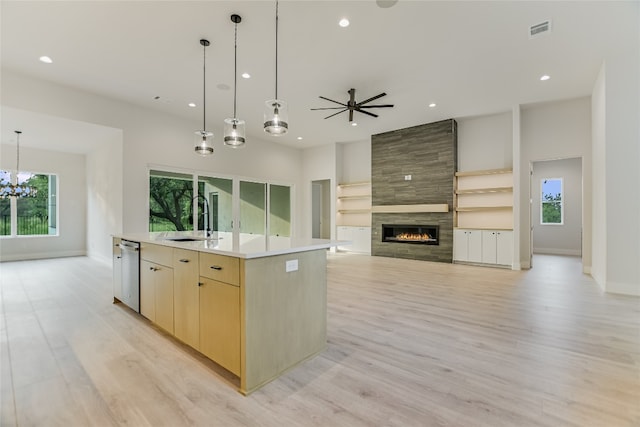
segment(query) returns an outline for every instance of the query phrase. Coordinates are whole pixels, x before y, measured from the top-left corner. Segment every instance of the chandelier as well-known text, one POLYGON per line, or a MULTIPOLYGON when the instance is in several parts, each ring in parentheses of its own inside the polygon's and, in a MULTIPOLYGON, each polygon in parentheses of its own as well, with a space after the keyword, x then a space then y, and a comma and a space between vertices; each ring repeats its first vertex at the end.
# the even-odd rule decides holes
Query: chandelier
POLYGON ((20 150, 19 143, 21 131, 16 130, 15 132, 17 136, 16 163, 16 170, 13 178, 7 177, 0 177, 0 198, 15 197, 19 198, 34 197, 37 195, 37 189, 25 183, 18 183, 19 163, 19 152, 20 150))

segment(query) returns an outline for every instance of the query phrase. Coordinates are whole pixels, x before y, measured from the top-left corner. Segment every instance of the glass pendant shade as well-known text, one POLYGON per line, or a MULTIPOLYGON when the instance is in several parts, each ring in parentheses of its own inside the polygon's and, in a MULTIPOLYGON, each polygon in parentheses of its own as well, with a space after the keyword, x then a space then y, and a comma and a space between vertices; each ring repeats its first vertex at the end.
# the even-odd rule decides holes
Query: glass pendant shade
POLYGON ((269 100, 265 102, 264 117, 264 131, 275 136, 284 135, 288 130, 288 109, 286 101, 279 100, 275 99, 276 100, 269 100))
POLYGON ((228 118, 224 120, 224 145, 236 148, 243 146, 245 143, 245 121, 234 118, 228 118))
POLYGON ((195 132, 195 152, 201 156, 205 156, 213 154, 214 150, 213 145, 213 138, 214 136, 212 132, 200 130, 195 132))

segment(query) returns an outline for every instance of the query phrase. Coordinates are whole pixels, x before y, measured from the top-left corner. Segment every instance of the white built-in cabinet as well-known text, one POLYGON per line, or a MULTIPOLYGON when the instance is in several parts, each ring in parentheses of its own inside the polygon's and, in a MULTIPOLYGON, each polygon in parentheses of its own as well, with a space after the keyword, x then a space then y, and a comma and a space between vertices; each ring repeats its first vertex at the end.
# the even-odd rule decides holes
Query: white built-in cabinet
POLYGON ((456 229, 454 232, 454 260, 459 261, 478 263, 482 262, 482 230, 470 230, 456 229))
POLYGON ((352 245, 339 245, 338 250, 350 251, 364 253, 371 253, 371 227, 339 226, 337 228, 337 240, 352 241, 352 245))
POLYGON ((487 170, 457 172, 455 176, 454 251, 453 261, 496 266, 513 266, 513 174, 511 169, 493 169, 487 170))
POLYGON ((342 240, 351 241, 352 245, 346 245, 338 246, 338 250, 366 253, 371 253, 371 182, 339 183, 337 191, 337 216, 336 220, 337 230, 337 239, 342 240))

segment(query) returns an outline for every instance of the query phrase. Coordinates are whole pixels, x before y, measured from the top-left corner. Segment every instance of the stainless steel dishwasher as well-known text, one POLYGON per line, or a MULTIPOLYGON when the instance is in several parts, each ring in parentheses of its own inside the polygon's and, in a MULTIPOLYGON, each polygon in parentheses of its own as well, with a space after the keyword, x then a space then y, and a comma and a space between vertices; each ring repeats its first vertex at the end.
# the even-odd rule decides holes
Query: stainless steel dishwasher
POLYGON ((122 253, 122 302, 137 312, 140 312, 140 243, 126 240, 122 240, 120 246, 122 253))

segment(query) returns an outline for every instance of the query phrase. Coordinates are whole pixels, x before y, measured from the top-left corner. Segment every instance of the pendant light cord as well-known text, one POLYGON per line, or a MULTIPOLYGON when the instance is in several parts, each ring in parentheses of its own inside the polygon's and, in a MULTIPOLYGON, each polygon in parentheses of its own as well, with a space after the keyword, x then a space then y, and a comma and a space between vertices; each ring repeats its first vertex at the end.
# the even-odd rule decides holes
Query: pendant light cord
POLYGON ((234 52, 234 108, 233 117, 235 121, 237 117, 236 112, 236 107, 237 101, 236 103, 237 91, 237 22, 235 22, 235 29, 234 52))
POLYGON ((17 135, 17 153, 16 158, 17 156, 16 165, 16 184, 18 184, 19 164, 19 153, 20 155, 19 144, 21 131, 15 131, 15 132, 17 135))
POLYGON ((275 98, 277 101, 278 97, 278 0, 276 0, 276 30, 275 39, 276 43, 275 50, 276 61, 275 68, 275 98))
POLYGON ((203 43, 203 98, 203 133, 207 132, 206 131, 206 43, 203 43))

